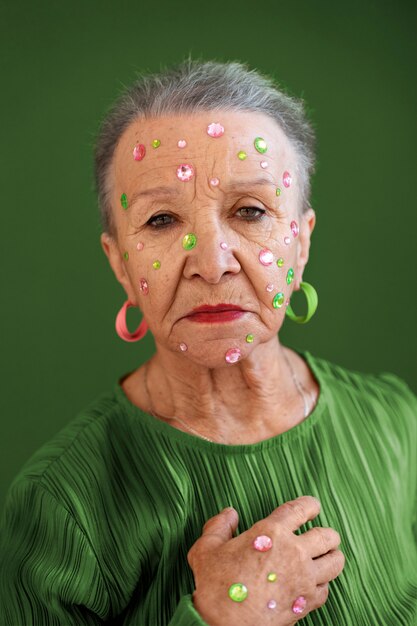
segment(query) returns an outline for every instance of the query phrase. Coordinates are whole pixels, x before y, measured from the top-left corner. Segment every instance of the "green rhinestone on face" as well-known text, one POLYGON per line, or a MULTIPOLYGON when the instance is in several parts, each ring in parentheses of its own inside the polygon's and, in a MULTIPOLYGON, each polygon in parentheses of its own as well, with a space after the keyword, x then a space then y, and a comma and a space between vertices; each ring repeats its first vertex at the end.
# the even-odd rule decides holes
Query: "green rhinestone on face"
POLYGON ((126 261, 129 259, 129 254, 126 250, 126 252, 124 252, 123 256, 126 261))
POLYGON ((274 297, 272 304, 274 308, 279 308, 283 305, 284 301, 285 298, 283 293, 282 292, 278 292, 274 297))
POLYGON ((254 141, 254 145, 256 150, 260 153, 262 154, 266 153, 267 149, 267 145, 266 141, 262 138, 260 137, 256 137, 254 141))
POLYGON ((243 161, 244 160, 247 158, 247 153, 244 151, 239 151, 237 155, 239 159, 243 161))
POLYGON ((248 334, 246 337, 246 342, 248 343, 252 343, 254 340, 254 335, 252 334, 248 334))
POLYGON ((248 591, 245 585, 241 583, 236 583, 231 585, 228 591, 229 598, 236 602, 240 602, 244 601, 247 597, 248 595, 248 591))
POLYGON ((291 268, 290 267, 287 273, 286 280, 287 284, 291 284, 292 281, 294 277, 294 270, 291 268))
POLYGON ((195 247, 197 242, 197 237, 192 233, 188 233, 190 234, 185 235, 182 242, 182 245, 185 250, 190 250, 195 247))
POLYGON ((152 147, 154 148, 158 148, 160 146, 161 142, 159 139, 154 139, 152 142, 152 147))
POLYGON ((276 196, 280 196, 281 192, 281 190, 278 186, 278 188, 276 188, 276 196))
POLYGON ((159 269, 161 266, 161 262, 159 260, 155 260, 152 264, 153 268, 155 269, 159 269))
POLYGON ((128 202, 127 195, 124 193, 122 193, 120 200, 122 208, 126 210, 128 207, 128 202))
POLYGON ((276 262, 278 267, 282 267, 284 264, 284 260, 281 256, 276 262))
POLYGON ((267 581, 270 582, 275 582, 277 579, 277 574, 273 572, 270 572, 267 576, 267 581))

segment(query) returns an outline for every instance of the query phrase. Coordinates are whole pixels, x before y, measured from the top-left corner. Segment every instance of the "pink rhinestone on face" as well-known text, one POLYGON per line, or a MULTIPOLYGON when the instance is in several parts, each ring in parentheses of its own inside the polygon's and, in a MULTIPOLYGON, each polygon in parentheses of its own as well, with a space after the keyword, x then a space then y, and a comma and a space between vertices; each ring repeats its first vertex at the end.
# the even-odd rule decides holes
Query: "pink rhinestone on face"
POLYGON ((259 256, 259 260, 262 265, 267 266, 271 265, 273 262, 273 254, 270 250, 265 248, 260 251, 259 256))
POLYGON ((241 353, 240 349, 236 348, 231 348, 226 352, 225 356, 225 360, 229 363, 233 363, 237 362, 240 358, 241 357, 241 353))
POLYGON ((134 160, 139 161, 141 161, 145 156, 146 152, 146 148, 143 144, 139 144, 134 147, 133 154, 134 160))
POLYGON ((306 606, 306 600, 303 596, 299 596, 294 602, 292 606, 292 611, 296 614, 301 614, 304 610, 306 606))
POLYGON ((228 244, 225 242, 221 242, 220 245, 220 247, 224 250, 228 249, 228 244))
POLYGON ((137 246, 136 247, 138 251, 139 251, 143 250, 144 246, 143 242, 138 242, 137 246))
POLYGON ((291 240, 290 239, 287 235, 285 238, 284 236, 284 243, 287 245, 289 245, 291 240))
POLYGON ((275 600, 270 600, 269 602, 268 600, 267 607, 270 609, 275 609, 277 605, 277 604, 275 600))
POLYGON ((272 283, 268 283, 266 287, 266 291, 268 292, 272 292, 274 289, 274 285, 272 283))
POLYGON ((179 180, 183 181, 181 182, 186 182, 192 179, 194 175, 194 169, 192 165, 185 164, 181 164, 177 169, 176 174, 179 180))
POLYGON ((264 161, 263 160, 260 164, 260 165, 262 169, 266 169, 268 166, 268 162, 264 161))
POLYGON ((188 348, 187 344, 186 344, 183 342, 181 342, 179 348, 180 346, 181 351, 186 352, 188 348))
POLYGON ((294 237, 297 237, 299 233, 299 229, 298 225, 296 221, 292 221, 290 225, 291 230, 294 237))
POLYGON ((179 140, 177 143, 178 148, 184 148, 188 145, 187 144, 186 140, 182 139, 183 140, 179 140))
POLYGON ((261 552, 265 552, 271 549, 272 547, 272 540, 269 536, 263 535, 258 536, 254 539, 253 544, 254 549, 261 552))
POLYGON ((283 183, 284 187, 289 188, 291 184, 292 180, 292 178, 289 172, 287 171, 286 170, 283 174, 283 183))
POLYGON ((221 124, 217 123, 211 123, 207 128, 207 134, 212 137, 215 138, 221 137, 224 133, 224 128, 221 124))
POLYGON ((211 186, 216 187, 218 186, 220 182, 218 178, 214 177, 209 180, 211 186))
POLYGON ((148 295, 149 291, 148 285, 147 281, 143 278, 141 279, 140 280, 140 288, 141 292, 145 295, 148 295))

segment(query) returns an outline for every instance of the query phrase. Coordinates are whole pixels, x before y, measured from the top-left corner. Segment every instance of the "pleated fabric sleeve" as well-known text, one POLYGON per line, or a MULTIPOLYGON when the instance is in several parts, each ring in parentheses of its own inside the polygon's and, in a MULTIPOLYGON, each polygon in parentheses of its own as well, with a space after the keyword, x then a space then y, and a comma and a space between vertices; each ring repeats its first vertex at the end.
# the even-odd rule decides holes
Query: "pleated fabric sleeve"
MULTIPOLYGON (((315 495, 321 502, 320 515, 297 530, 300 534, 315 526, 331 527, 339 532, 346 561, 342 574, 330 582, 327 602, 298 621, 304 626, 417 626, 417 399, 403 380, 391 373, 376 375, 352 371, 304 351, 296 351, 306 360, 320 387, 318 402, 309 417, 286 433, 252 444, 226 445, 209 442, 159 420, 130 403, 119 383, 84 409, 29 459, 10 486, 0 524, 0 624, 7 626, 31 626, 107 624, 114 626, 207 626, 192 605, 194 581, 187 559, 188 551, 201 534, 204 523, 227 506, 234 506, 239 514, 238 535, 269 514, 279 505, 303 495, 315 495)), ((260 625, 271 609, 256 606, 260 625)), ((245 602, 256 603, 256 594, 250 594, 245 602)), ((236 579, 244 581, 245 572, 236 571, 236 579)), ((226 598, 228 586, 236 580, 224 580, 226 598)))
MULTIPOLYGON (((0 626, 78 626, 114 623, 111 619, 111 600, 96 557, 89 541, 68 511, 40 484, 31 480, 17 482, 9 491, 1 539, 0 594, 0 626)), ((190 594, 183 596, 168 626, 207 626, 194 608, 190 594)))
POLYGON ((21 625, 26 624, 88 624, 93 625, 102 624, 109 613, 109 596, 94 552, 88 540, 73 518, 58 501, 39 484, 28 480, 15 485, 9 496, 2 540, 2 610, 3 624, 21 625))

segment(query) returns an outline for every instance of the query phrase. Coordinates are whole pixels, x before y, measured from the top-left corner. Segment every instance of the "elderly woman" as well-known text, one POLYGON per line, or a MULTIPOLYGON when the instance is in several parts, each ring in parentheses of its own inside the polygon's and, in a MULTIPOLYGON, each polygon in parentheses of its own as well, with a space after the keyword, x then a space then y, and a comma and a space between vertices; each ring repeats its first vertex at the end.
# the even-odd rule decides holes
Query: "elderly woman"
POLYGON ((416 399, 403 380, 392 374, 371 375, 349 370, 303 351, 294 351, 280 344, 278 334, 286 316, 298 323, 308 322, 318 304, 315 289, 303 280, 316 216, 309 203, 314 137, 301 102, 284 94, 272 81, 242 65, 186 61, 173 69, 140 78, 118 101, 101 127, 96 150, 96 176, 103 223, 102 246, 127 298, 116 318, 116 329, 123 341, 139 341, 149 329, 155 338, 156 354, 144 365, 120 378, 112 391, 95 400, 28 461, 10 486, 2 524, 0 611, 3 625, 110 624, 144 626, 204 625, 217 626, 290 625, 300 620, 308 625, 410 625, 416 623, 417 560, 416 555, 416 399), (301 289, 307 297, 307 315, 297 317, 290 305, 291 292, 301 289), (141 310, 144 318, 136 331, 128 331, 125 312, 133 305, 141 310))

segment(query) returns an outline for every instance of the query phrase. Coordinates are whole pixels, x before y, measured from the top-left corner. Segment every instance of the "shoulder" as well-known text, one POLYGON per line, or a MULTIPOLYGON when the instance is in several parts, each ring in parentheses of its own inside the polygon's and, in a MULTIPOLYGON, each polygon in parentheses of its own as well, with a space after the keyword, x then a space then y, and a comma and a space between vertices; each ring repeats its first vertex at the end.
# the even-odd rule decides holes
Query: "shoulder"
POLYGON ((372 392, 373 389, 376 394, 381 394, 390 396, 394 396, 407 402, 416 403, 417 398, 408 385, 402 378, 395 374, 390 372, 371 373, 349 368, 326 359, 322 357, 314 356, 307 352, 309 362, 314 366, 314 370, 318 372, 320 377, 328 383, 332 383, 336 386, 345 387, 351 390, 364 391, 372 392))
POLYGON ((319 380, 324 386, 328 402, 341 409, 346 408, 354 415, 361 415, 368 419, 374 417, 376 421, 396 429, 404 435, 417 434, 417 398, 406 382, 399 376, 391 372, 369 373, 355 369, 351 369, 332 362, 324 358, 308 355, 309 359, 319 380))
POLYGON ((12 486, 16 483, 27 480, 46 483, 51 478, 58 475, 81 472, 83 466, 87 465, 92 471, 104 462, 108 448, 108 442, 111 437, 123 431, 123 425, 127 418, 126 414, 118 402, 114 392, 106 392, 97 397, 88 404, 72 419, 36 450, 24 464, 12 482, 12 486))

